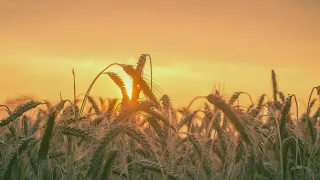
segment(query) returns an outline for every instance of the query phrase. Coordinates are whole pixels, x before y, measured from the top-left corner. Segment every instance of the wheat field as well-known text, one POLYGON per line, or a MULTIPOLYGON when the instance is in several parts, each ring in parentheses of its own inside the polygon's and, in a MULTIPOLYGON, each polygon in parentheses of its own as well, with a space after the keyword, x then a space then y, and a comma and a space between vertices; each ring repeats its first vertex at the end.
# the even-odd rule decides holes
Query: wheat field
MULTIPOLYGON (((81 180, 94 179, 149 180, 167 179, 174 180, 205 180, 222 179, 231 180, 235 179, 246 180, 254 179, 261 180, 287 180, 291 179, 298 180, 302 179, 313 180, 320 179, 320 132, 319 123, 320 107, 319 102, 320 86, 310 87, 311 92, 308 101, 308 109, 299 109, 294 94, 287 95, 278 89, 275 71, 271 71, 272 91, 272 96, 268 101, 266 93, 256 99, 251 101, 250 107, 243 107, 238 102, 239 96, 251 96, 245 92, 236 92, 230 97, 223 96, 220 91, 206 95, 195 97, 193 101, 184 108, 173 108, 169 95, 160 95, 155 93, 156 87, 152 81, 152 68, 150 81, 144 77, 144 69, 151 59, 150 55, 142 54, 136 65, 112 64, 99 73, 92 82, 84 96, 78 96, 74 93, 74 99, 62 99, 57 105, 46 101, 41 102, 32 100, 24 104, 19 105, 16 109, 10 109, 4 103, 0 107, 7 111, 8 116, 0 121, 0 178, 5 180, 36 179, 52 180, 61 179, 81 180), (108 76, 121 91, 122 99, 89 96, 95 82, 101 75, 108 76), (130 91, 121 77, 108 69, 113 66, 118 66, 133 79, 130 91), (192 103, 200 99, 205 100, 202 109, 191 110, 192 103)), ((76 84, 73 89, 76 93, 76 84)))

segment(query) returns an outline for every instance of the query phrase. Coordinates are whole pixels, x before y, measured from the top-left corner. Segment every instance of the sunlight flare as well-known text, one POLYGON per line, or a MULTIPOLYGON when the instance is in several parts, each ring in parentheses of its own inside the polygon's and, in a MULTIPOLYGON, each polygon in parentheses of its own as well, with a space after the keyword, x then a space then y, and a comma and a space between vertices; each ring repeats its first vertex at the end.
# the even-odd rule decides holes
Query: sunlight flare
MULTIPOLYGON (((132 97, 132 78, 126 74, 125 74, 122 76, 126 91, 129 98, 130 100, 132 97)), ((119 89, 118 87, 118 91, 121 97, 122 98, 123 98, 122 95, 120 87, 119 89)))

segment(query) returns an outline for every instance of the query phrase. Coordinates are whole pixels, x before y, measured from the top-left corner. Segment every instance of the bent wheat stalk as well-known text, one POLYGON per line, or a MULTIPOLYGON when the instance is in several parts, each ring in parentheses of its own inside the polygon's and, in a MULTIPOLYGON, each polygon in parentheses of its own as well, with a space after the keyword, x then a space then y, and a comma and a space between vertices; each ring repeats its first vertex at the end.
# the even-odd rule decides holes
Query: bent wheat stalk
POLYGON ((117 63, 112 63, 114 64, 111 64, 102 70, 95 78, 90 85, 85 95, 80 109, 80 113, 79 115, 81 118, 86 102, 87 99, 94 84, 101 75, 109 68, 115 65, 121 66, 121 65, 117 63))
POLYGON ((248 145, 252 145, 252 143, 249 137, 250 137, 247 133, 245 128, 241 122, 240 118, 237 115, 227 103, 218 96, 216 95, 211 94, 206 97, 208 101, 212 104, 213 104, 218 108, 223 111, 225 115, 229 118, 231 122, 239 133, 240 133, 241 136, 246 143, 248 145))
POLYGON ((21 116, 24 113, 36 107, 41 104, 43 104, 43 103, 36 101, 30 101, 25 104, 21 105, 16 108, 14 112, 12 112, 8 118, 1 120, 0 124, 0 128, 8 124, 13 121, 17 118, 21 116))

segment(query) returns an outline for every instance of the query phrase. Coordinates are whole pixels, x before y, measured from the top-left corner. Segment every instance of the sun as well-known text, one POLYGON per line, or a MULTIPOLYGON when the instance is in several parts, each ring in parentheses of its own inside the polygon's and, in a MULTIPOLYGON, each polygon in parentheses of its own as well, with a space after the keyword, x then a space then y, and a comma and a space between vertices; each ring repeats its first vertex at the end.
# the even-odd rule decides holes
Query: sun
MULTIPOLYGON (((129 98, 130 100, 132 97, 132 79, 129 75, 125 74, 122 76, 122 79, 125 86, 126 91, 129 98)), ((121 98, 122 97, 121 90, 122 89, 118 88, 121 98)))

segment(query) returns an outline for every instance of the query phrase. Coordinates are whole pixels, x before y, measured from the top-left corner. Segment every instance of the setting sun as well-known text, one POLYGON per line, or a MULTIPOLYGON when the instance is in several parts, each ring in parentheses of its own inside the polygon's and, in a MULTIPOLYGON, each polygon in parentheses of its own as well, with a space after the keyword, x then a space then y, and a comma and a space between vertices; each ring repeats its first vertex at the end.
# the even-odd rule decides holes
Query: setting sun
MULTIPOLYGON (((122 75, 121 77, 123 80, 127 94, 130 100, 132 97, 132 78, 126 74, 122 75)), ((119 89, 118 87, 118 91, 122 99, 122 95, 120 87, 119 89)))

